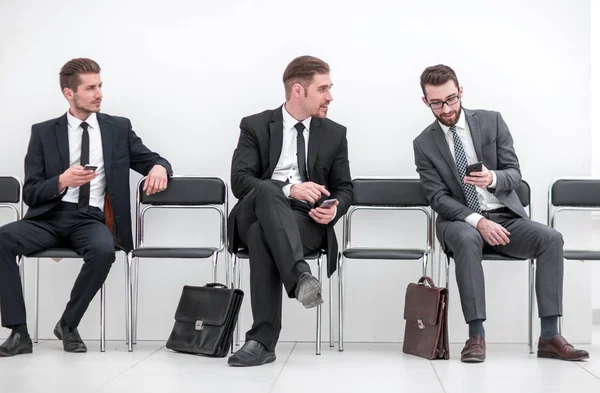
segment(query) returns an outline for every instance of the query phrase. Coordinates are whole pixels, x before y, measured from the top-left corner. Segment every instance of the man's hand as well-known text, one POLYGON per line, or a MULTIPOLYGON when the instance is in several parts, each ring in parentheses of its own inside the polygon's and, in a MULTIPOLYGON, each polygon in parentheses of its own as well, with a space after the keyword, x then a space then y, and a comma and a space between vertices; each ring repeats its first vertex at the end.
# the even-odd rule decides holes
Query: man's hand
POLYGON ((151 195, 163 191, 167 188, 168 178, 166 169, 160 165, 155 165, 148 174, 146 179, 144 185, 143 191, 146 192, 146 195, 151 195))
POLYGON ((319 207, 310 210, 309 215, 315 222, 326 225, 333 219, 336 212, 336 207, 339 203, 339 201, 335 201, 334 204, 329 207, 325 208, 319 207))
POLYGON ((322 194, 330 196, 329 191, 323 186, 313 182, 302 182, 304 183, 296 184, 292 185, 290 192, 290 197, 295 200, 306 201, 313 205, 320 199, 322 194))
POLYGON ((475 172, 471 172, 470 176, 464 176, 464 182, 470 184, 474 185, 483 189, 485 189, 492 183, 493 179, 492 173, 482 164, 482 171, 475 172))
POLYGON ((479 220, 477 225, 477 229, 485 241, 489 244, 493 246, 500 245, 507 245, 510 241, 508 237, 511 234, 505 228, 498 224, 494 222, 484 218, 479 220))
POLYGON ((90 182, 96 177, 95 171, 91 170, 84 170, 83 167, 84 166, 76 165, 70 167, 64 172, 59 176, 59 192, 62 192, 65 188, 70 187, 74 188, 90 182))

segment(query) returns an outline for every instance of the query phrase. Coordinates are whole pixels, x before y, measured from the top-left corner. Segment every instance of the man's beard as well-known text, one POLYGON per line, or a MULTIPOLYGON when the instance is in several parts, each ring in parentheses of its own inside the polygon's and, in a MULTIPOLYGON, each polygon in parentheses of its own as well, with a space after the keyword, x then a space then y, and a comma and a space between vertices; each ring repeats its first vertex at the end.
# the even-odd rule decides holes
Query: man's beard
POLYGON ((454 111, 457 114, 454 120, 449 122, 439 115, 438 115, 434 113, 434 115, 439 122, 448 127, 450 127, 455 126, 460 118, 462 110, 462 105, 459 105, 458 110, 454 111))
POLYGON ((89 113, 98 113, 100 110, 100 108, 93 107, 89 108, 84 106, 80 104, 80 101, 76 94, 74 100, 75 107, 79 110, 82 111, 89 113))

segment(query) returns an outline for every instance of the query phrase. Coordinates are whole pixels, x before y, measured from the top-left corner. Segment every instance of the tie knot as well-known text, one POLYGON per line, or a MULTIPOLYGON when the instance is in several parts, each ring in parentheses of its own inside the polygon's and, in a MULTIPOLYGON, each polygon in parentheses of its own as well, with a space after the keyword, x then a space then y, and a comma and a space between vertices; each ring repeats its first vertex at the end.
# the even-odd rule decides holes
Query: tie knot
POLYGON ((303 123, 301 122, 299 122, 294 126, 296 130, 300 133, 302 133, 303 132, 305 128, 303 123))
POLYGON ((88 130, 89 124, 86 122, 82 122, 80 126, 81 126, 81 127, 84 131, 85 132, 89 131, 88 130))
POLYGON ((456 133, 456 126, 453 126, 448 129, 453 133, 456 133))

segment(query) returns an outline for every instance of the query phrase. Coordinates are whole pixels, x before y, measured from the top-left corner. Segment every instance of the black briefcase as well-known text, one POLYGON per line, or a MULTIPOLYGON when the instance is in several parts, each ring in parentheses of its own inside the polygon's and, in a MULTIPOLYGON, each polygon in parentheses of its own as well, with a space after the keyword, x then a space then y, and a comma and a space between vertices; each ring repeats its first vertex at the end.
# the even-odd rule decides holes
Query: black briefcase
POLYGON ((233 334, 237 321, 244 294, 240 289, 229 289, 223 284, 212 283, 202 287, 184 286, 175 316, 175 325, 165 347, 175 351, 213 357, 226 357, 232 344, 233 334))

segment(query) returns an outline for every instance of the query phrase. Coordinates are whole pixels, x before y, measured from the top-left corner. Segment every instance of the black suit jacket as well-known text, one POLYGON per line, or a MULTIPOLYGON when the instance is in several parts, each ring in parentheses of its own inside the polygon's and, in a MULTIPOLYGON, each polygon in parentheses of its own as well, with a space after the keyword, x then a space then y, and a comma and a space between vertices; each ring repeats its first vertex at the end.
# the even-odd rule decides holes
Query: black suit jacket
MULTIPOLYGON (((321 199, 338 198, 337 215, 327 226, 327 241, 328 273, 329 277, 337 268, 337 240, 332 226, 345 214, 352 202, 353 195, 347 148, 346 128, 330 120, 313 117, 311 121, 307 157, 307 170, 310 181, 324 185, 332 195, 321 199)), ((242 119, 240 126, 241 132, 237 147, 233 154, 231 174, 231 188, 235 197, 241 199, 259 183, 265 181, 274 182, 283 188, 287 183, 271 179, 273 173, 281 154, 283 139, 283 125, 282 106, 274 110, 269 110, 242 119)), ((239 244, 236 234, 235 220, 238 204, 232 210, 228 220, 229 246, 230 253, 238 250, 239 244)))
MULTIPOLYGON (((116 244, 128 252, 133 248, 131 220, 129 173, 130 168, 146 176, 155 164, 166 167, 168 176, 172 176, 172 170, 168 161, 147 148, 133 130, 129 119, 98 113, 97 118, 100 126, 106 179, 106 191, 110 199, 114 215, 114 235, 116 244)), ((25 180, 23 194, 24 201, 29 207, 25 219, 32 218, 42 215, 57 205, 67 191, 58 192, 58 176, 68 169, 70 160, 68 133, 68 122, 66 114, 58 118, 33 125, 25 163, 25 180)))

